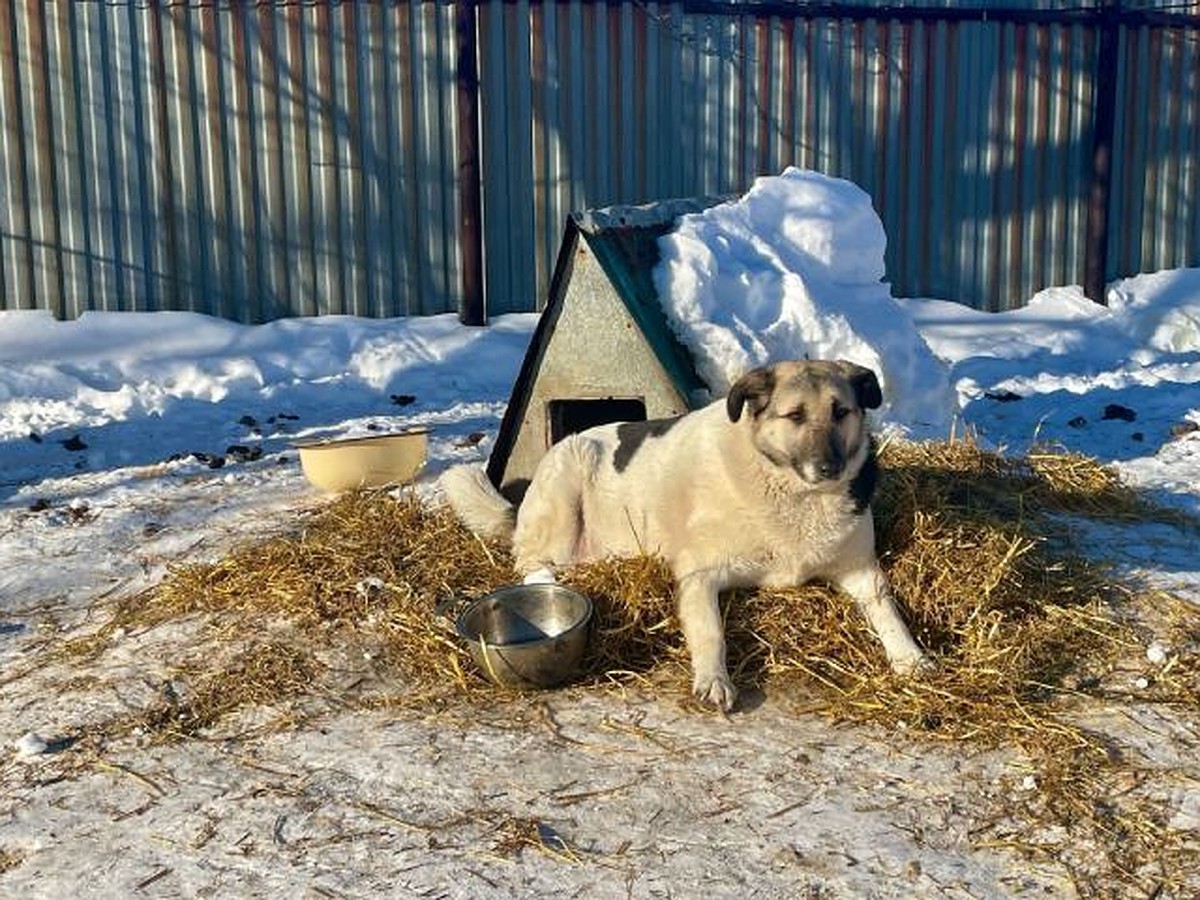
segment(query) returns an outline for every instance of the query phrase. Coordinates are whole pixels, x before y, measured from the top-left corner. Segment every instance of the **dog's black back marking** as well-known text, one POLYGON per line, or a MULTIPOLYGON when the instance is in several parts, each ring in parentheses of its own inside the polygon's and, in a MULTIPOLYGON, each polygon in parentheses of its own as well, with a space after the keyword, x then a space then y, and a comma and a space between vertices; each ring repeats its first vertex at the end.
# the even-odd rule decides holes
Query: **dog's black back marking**
POLYGON ((613 457, 613 467, 618 472, 623 472, 628 466, 644 441, 650 438, 660 437, 665 434, 678 422, 681 417, 675 417, 637 422, 620 423, 616 428, 617 442, 613 457))
POLYGON ((876 445, 872 438, 868 454, 862 466, 849 485, 849 493, 854 502, 854 514, 863 514, 868 507, 874 492, 878 478, 878 465, 876 457, 876 445))

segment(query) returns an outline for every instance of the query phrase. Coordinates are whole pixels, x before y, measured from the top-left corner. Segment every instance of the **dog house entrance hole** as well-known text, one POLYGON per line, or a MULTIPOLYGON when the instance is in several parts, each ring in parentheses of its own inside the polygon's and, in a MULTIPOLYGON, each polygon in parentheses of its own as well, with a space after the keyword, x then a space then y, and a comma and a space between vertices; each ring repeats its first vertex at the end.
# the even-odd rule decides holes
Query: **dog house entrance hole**
POLYGON ((645 403, 640 399, 618 398, 602 399, 570 399, 550 400, 548 407, 551 445, 570 434, 576 433, 598 425, 626 421, 645 421, 647 417, 645 403))

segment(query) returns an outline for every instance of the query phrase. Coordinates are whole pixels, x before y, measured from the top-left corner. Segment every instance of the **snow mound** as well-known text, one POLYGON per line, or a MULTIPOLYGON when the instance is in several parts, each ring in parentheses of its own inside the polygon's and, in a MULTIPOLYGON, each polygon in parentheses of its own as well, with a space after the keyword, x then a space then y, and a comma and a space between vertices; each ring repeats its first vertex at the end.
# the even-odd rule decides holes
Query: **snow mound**
POLYGON ((1200 269, 1180 269, 1140 275, 1114 283, 1108 294, 1108 305, 1115 315, 1125 320, 1125 331, 1136 341, 1166 353, 1190 353, 1200 351, 1200 269))
POLYGON ((923 341, 908 313, 892 298, 885 277, 886 234, 867 194, 854 183, 791 167, 778 176, 760 177, 741 199, 681 217, 674 231, 659 239, 661 261, 652 274, 660 300, 675 333, 692 354, 700 375, 715 393, 724 394, 741 374, 758 365, 801 357, 845 359, 870 367, 879 375, 885 402, 880 416, 914 430, 943 436, 957 405, 944 368, 923 341))

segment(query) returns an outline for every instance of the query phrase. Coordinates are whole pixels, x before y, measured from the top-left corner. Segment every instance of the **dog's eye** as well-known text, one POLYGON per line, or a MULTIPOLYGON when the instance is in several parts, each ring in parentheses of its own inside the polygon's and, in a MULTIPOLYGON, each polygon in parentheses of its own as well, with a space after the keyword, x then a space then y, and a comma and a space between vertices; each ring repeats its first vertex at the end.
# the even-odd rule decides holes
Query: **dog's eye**
POLYGON ((805 407, 801 407, 790 412, 785 417, 798 424, 802 424, 806 422, 807 417, 805 407))
POLYGON ((832 411, 833 419, 836 421, 841 421, 852 411, 847 407, 842 406, 835 404, 832 411))

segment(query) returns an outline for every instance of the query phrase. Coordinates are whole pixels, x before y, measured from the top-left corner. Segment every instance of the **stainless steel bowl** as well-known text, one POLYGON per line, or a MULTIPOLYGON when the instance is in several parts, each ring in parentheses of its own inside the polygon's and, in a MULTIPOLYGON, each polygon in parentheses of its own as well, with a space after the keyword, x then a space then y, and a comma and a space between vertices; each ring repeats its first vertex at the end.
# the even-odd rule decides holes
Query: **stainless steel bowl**
POLYGON ((457 632, 466 642, 477 665, 492 681, 504 686, 519 688, 546 688, 561 684, 577 674, 586 647, 593 606, 589 597, 558 584, 533 584, 505 586, 467 605, 457 618, 457 632))

